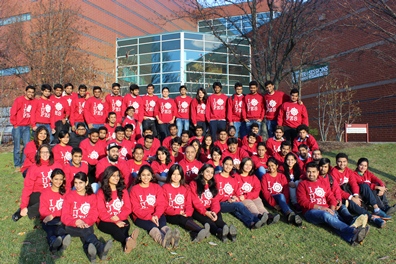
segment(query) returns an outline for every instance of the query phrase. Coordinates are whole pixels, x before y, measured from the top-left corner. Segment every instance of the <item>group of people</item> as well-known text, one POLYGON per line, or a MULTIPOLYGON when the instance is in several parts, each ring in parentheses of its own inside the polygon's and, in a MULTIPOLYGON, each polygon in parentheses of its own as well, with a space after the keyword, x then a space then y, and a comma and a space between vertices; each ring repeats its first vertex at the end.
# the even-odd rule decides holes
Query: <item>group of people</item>
POLYGON ((235 84, 235 94, 229 97, 221 93, 222 87, 217 81, 213 85, 213 94, 208 97, 205 89, 199 88, 194 99, 189 97, 185 86, 180 86, 180 95, 174 99, 169 98, 169 88, 162 88, 162 99, 154 95, 154 85, 148 84, 146 96, 139 96, 139 86, 130 85, 130 94, 121 97, 119 83, 112 84, 112 93, 103 98, 101 88, 95 85, 92 96, 87 99, 87 87, 80 84, 78 95, 72 93, 73 85, 54 85, 54 95, 50 85, 42 85, 42 98, 34 99, 35 87, 27 86, 25 95, 16 99, 11 111, 11 122, 14 126, 14 165, 25 177, 20 207, 11 218, 16 221, 25 216, 41 218, 51 252, 65 250, 71 242, 71 236, 80 237, 84 250, 91 261, 95 261, 97 255, 105 260, 113 242, 101 243, 94 233, 94 225, 121 243, 125 252, 129 253, 136 247, 139 229, 130 230, 129 216, 136 226, 147 231, 154 240, 166 248, 179 246, 180 229, 169 227, 167 222, 190 231, 192 241, 199 242, 213 234, 224 242, 237 240, 236 226, 223 222, 222 213, 230 213, 251 230, 280 221, 280 215, 267 210, 268 205, 284 215, 288 223, 298 226, 302 225, 302 217, 314 224, 327 224, 346 241, 352 244, 362 243, 369 231, 368 221, 382 229, 396 210, 396 206, 388 206, 385 184, 368 170, 369 160, 361 158, 355 171, 347 168, 348 156, 340 152, 336 158, 336 166, 331 167, 329 159, 324 158, 315 139, 309 132, 307 110, 299 99, 298 90, 292 89, 289 96, 275 90, 272 82, 265 83, 266 95, 258 93, 258 83, 249 82, 250 94, 242 95, 242 84, 235 84), (264 142, 259 133, 262 124, 266 124, 269 139, 264 142), (21 139, 25 147, 22 156, 19 149, 21 139), (30 127, 34 132, 34 138, 30 141, 30 127))

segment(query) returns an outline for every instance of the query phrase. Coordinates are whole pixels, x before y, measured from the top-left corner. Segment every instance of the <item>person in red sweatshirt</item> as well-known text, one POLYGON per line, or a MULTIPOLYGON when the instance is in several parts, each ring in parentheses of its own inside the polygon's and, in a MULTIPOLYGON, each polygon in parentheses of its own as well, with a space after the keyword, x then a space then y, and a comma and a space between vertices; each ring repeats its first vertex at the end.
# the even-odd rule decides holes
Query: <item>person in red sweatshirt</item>
POLYGON ((303 175, 305 172, 305 165, 310 162, 314 160, 313 159, 309 151, 309 147, 307 145, 303 144, 300 144, 298 148, 298 162, 300 165, 303 175))
POLYGON ((298 103, 299 97, 299 93, 298 89, 293 88, 290 92, 290 102, 283 103, 279 110, 277 124, 284 127, 284 135, 287 140, 293 142, 297 135, 297 127, 302 124, 309 126, 308 113, 305 105, 298 103))
POLYGON ((176 122, 178 129, 178 135, 180 138, 182 130, 189 130, 190 111, 190 107, 192 100, 191 96, 187 96, 187 90, 186 86, 182 85, 179 89, 180 95, 175 98, 175 102, 177 110, 176 113, 176 122))
POLYGON ((13 127, 12 130, 12 136, 14 145, 13 152, 13 159, 15 171, 19 171, 25 159, 24 150, 26 146, 30 140, 31 135, 30 128, 31 123, 30 121, 32 108, 34 103, 35 87, 28 85, 25 90, 25 95, 17 97, 12 105, 10 112, 10 122, 13 127), (20 145, 22 140, 22 151, 20 145))
POLYGON ((109 112, 107 116, 106 122, 104 125, 104 126, 107 130, 106 137, 106 141, 115 140, 116 138, 116 131, 115 133, 116 127, 120 126, 118 125, 117 124, 117 116, 115 112, 109 112))
POLYGON ((152 136, 153 140, 152 145, 149 147, 153 149, 150 150, 155 153, 157 149, 161 146, 161 143, 159 139, 155 137, 154 138, 153 130, 149 127, 145 127, 143 131, 143 133, 142 137, 137 140, 137 144, 145 145, 145 136, 150 135, 152 136))
POLYGON ((54 108, 53 115, 54 113, 55 130, 54 139, 54 143, 58 143, 58 135, 60 131, 69 131, 70 127, 68 120, 70 116, 70 107, 65 97, 62 96, 64 90, 62 84, 55 84, 54 87, 54 93, 50 98, 53 104, 54 108))
POLYGON ((203 225, 209 224, 210 228, 210 233, 218 237, 222 242, 226 242, 228 238, 235 241, 237 233, 234 227, 231 233, 229 227, 223 220, 220 210, 220 203, 218 197, 218 191, 214 177, 214 169, 212 165, 205 163, 199 171, 195 180, 191 181, 190 188, 193 206, 194 207, 193 218, 203 225))
POLYGON ((59 250, 65 251, 71 242, 71 236, 66 233, 65 227, 62 223, 60 218, 61 216, 63 200, 64 200, 64 194, 66 193, 65 186, 65 176, 64 172, 60 169, 54 169, 51 174, 51 187, 46 189, 41 193, 40 198, 40 203, 39 207, 40 219, 42 222, 42 227, 46 234, 47 241, 49 245, 49 249, 52 254, 59 250))
POLYGON ((131 202, 123 178, 119 169, 114 166, 110 166, 104 171, 100 189, 97 194, 97 203, 99 215, 97 222, 98 229, 103 232, 112 236, 116 240, 120 242, 125 253, 130 253, 137 245, 136 241, 139 233, 139 229, 135 229, 130 236, 129 234, 130 224, 128 220, 128 217, 131 212, 131 202))
POLYGON ((113 143, 115 143, 120 146, 119 153, 119 159, 126 161, 127 160, 132 158, 132 151, 134 147, 134 144, 130 141, 126 139, 125 138, 125 129, 121 126, 117 126, 115 130, 115 139, 113 140, 108 141, 108 144, 113 143))
POLYGON ((190 142, 196 139, 199 140, 200 144, 201 145, 203 141, 204 137, 204 131, 202 126, 201 125, 197 125, 196 127, 195 125, 194 133, 195 131, 195 136, 193 136, 190 138, 190 142))
POLYGON ((137 144, 133 150, 132 157, 132 159, 128 160, 127 163, 128 168, 130 169, 131 179, 132 180, 136 179, 138 173, 142 165, 149 165, 149 164, 146 160, 142 159, 144 158, 144 150, 142 145, 138 144, 137 144))
POLYGON ((213 139, 216 139, 217 133, 221 130, 226 130, 227 103, 228 97, 222 93, 222 84, 219 82, 214 82, 212 88, 213 86, 214 93, 208 97, 206 105, 206 119, 209 123, 210 129, 211 134, 213 139))
POLYGON ((185 172, 186 183, 188 184, 193 180, 195 179, 198 174, 199 169, 201 168, 203 164, 199 161, 195 159, 196 155, 196 152, 194 147, 189 145, 186 149, 184 159, 179 163, 182 167, 184 172, 185 172))
POLYGON ((204 136, 206 133, 207 128, 206 119, 206 110, 207 104, 206 106, 207 99, 208 97, 205 89, 201 87, 202 88, 198 88, 196 96, 192 101, 191 104, 191 110, 190 108, 191 116, 191 121, 194 127, 198 125, 202 126, 204 136))
POLYGON ((319 172, 318 165, 314 162, 307 163, 306 172, 306 180, 301 181, 297 188, 297 196, 298 202, 303 209, 304 215, 307 221, 315 225, 326 224, 332 228, 341 238, 352 245, 356 245, 362 243, 369 231, 369 226, 356 228, 347 224, 340 220, 335 210, 337 202, 328 184, 320 178, 318 180, 319 172))
POLYGON ((261 185, 259 180, 254 174, 255 169, 254 164, 251 158, 247 157, 242 160, 240 168, 236 174, 233 174, 238 182, 239 190, 240 194, 239 199, 247 208, 251 213, 261 219, 263 215, 267 215, 267 224, 270 224, 278 222, 280 218, 279 214, 273 215, 265 208, 263 203, 260 197, 261 185))
POLYGON ((49 134, 51 143, 53 140, 53 135, 55 132, 54 106, 50 97, 51 97, 52 87, 48 84, 43 84, 41 87, 42 94, 40 98, 34 100, 34 104, 32 106, 31 116, 30 118, 31 126, 34 132, 40 125, 45 126, 49 134))
POLYGON ((247 135, 247 144, 244 145, 240 148, 243 150, 248 153, 248 154, 251 158, 253 155, 257 155, 257 144, 258 146, 257 139, 257 135, 251 132, 247 135))
POLYGON ((158 96, 154 95, 154 85, 150 83, 151 84, 148 84, 146 88, 147 90, 147 94, 143 96, 142 97, 143 104, 144 108, 143 118, 142 125, 144 131, 144 128, 149 127, 153 132, 153 134, 156 138, 158 134, 157 131, 157 124, 154 111, 157 103, 159 99, 158 96))
MULTIPOLYGON (((219 137, 217 138, 219 139, 214 142, 214 145, 219 147, 222 152, 223 152, 228 149, 227 141, 228 139, 228 135, 226 130, 224 129, 220 129, 218 132, 219 137)), ((212 139, 214 139, 213 136, 212 139)))
POLYGON ((210 134, 206 134, 208 135, 205 135, 201 145, 200 154, 200 158, 199 160, 204 163, 205 163, 211 159, 212 158, 210 153, 212 148, 214 147, 213 140, 210 134))
POLYGON ((162 87, 162 98, 159 99, 155 109, 155 114, 158 124, 158 128, 159 136, 161 141, 165 139, 169 134, 169 128, 168 130, 169 124, 175 123, 175 118, 177 110, 176 106, 175 101, 170 98, 169 95, 169 89, 168 87, 164 87, 163 89, 162 87))
POLYGON ((243 91, 243 87, 241 83, 238 82, 234 84, 235 94, 228 98, 227 103, 227 118, 228 126, 234 126, 236 131, 236 137, 238 137, 242 138, 246 133, 245 121, 242 118, 242 110, 245 106, 243 101, 244 99, 243 91))
POLYGON ((68 163, 71 159, 71 155, 72 147, 68 145, 70 137, 70 135, 68 131, 63 131, 63 130, 59 132, 58 137, 59 144, 55 145, 52 149, 52 150, 54 154, 54 160, 60 164, 64 164, 68 163))
MULTIPOLYGON (((141 138, 141 128, 138 122, 135 118, 135 110, 133 106, 128 106, 125 111, 125 115, 122 125, 124 127, 129 124, 133 126, 133 138, 138 139, 140 136, 141 138)), ((151 125, 150 128, 151 130, 151 125)))
POLYGON ((259 132, 261 128, 261 124, 264 119, 265 114, 264 109, 264 99, 262 95, 258 93, 259 87, 257 81, 251 81, 249 84, 250 94, 245 95, 243 100, 242 117, 246 124, 246 128, 249 132, 252 123, 257 123, 259 126, 259 132))
POLYGON ((86 100, 84 107, 83 113, 85 121, 88 126, 89 129, 102 127, 106 121, 108 111, 107 108, 105 101, 101 98, 102 93, 102 89, 98 86, 94 86, 93 89, 93 94, 94 96, 86 100))
MULTIPOLYGON (((238 181, 235 177, 230 175, 233 169, 233 161, 231 157, 225 157, 223 160, 223 169, 220 173, 215 175, 215 181, 217 186, 221 210, 222 213, 230 213, 240 220, 244 225, 250 229, 256 229, 261 227, 265 224, 268 219, 268 214, 263 215, 259 219, 257 215, 252 214, 247 208, 239 199, 241 195, 238 181)), ((231 224, 230 231, 235 228, 231 224)), ((230 240, 235 241, 234 238, 230 240)))
POLYGON ((178 136, 178 129, 176 124, 169 124, 168 128, 169 132, 169 136, 168 136, 162 141, 162 145, 168 149, 170 150, 171 148, 170 144, 171 140, 178 136))
POLYGON ((283 141, 281 144, 280 151, 275 153, 276 154, 272 155, 277 161, 279 165, 279 166, 283 166, 283 163, 284 165, 286 155, 291 152, 292 147, 290 141, 283 141))
POLYGON ((142 99, 139 95, 139 87, 137 84, 133 84, 129 86, 130 93, 125 95, 123 99, 122 109, 122 113, 125 113, 125 111, 129 106, 133 106, 135 110, 134 118, 138 121, 138 124, 140 127, 143 120, 144 109, 142 108, 144 107, 142 99))
POLYGON ((257 155, 254 155, 251 157, 256 169, 255 174, 258 178, 261 182, 261 180, 263 176, 266 172, 267 168, 267 162, 269 157, 270 157, 266 151, 265 143, 263 142, 259 142, 257 146, 257 155))
POLYGON ((233 161, 234 170, 238 170, 239 168, 239 166, 243 158, 248 157, 249 155, 246 151, 241 148, 238 147, 238 142, 236 138, 228 138, 227 140, 227 144, 228 148, 224 151, 222 153, 223 159, 223 161, 225 157, 231 157, 233 161))
POLYGON ((82 84, 80 84, 78 90, 78 94, 77 98, 73 99, 71 106, 70 117, 70 123, 72 131, 76 131, 76 125, 79 123, 85 123, 83 112, 86 100, 88 99, 87 89, 86 85, 82 84))
POLYGON ((279 113, 279 110, 281 106, 284 102, 286 102, 290 101, 290 97, 283 92, 281 91, 275 91, 275 87, 272 81, 268 81, 266 82, 265 82, 264 86, 266 90, 266 94, 264 96, 265 108, 265 112, 266 122, 268 134, 268 138, 275 137, 274 133, 278 125, 277 121, 279 113))
POLYGON ((122 107, 123 98, 120 94, 120 84, 118 83, 113 83, 112 86, 112 93, 107 95, 105 98, 105 103, 106 101, 108 111, 110 112, 114 112, 116 115, 116 123, 117 125, 121 125, 123 116, 122 107))
POLYGON ((286 140, 286 139, 283 138, 284 132, 284 131, 282 126, 276 126, 275 130, 274 135, 273 137, 267 139, 266 144, 267 151, 270 156, 272 156, 276 153, 280 151, 280 147, 282 142, 286 140))
POLYGON ((50 187, 50 176, 52 171, 57 168, 62 168, 61 164, 54 162, 54 157, 49 145, 44 144, 39 146, 35 157, 35 162, 29 169, 25 178, 22 191, 20 207, 13 215, 12 218, 14 221, 18 221, 22 217, 27 215, 31 219, 39 216, 39 200, 41 192, 45 189, 50 187))
POLYGON ((288 182, 284 174, 278 172, 278 163, 274 157, 270 157, 267 162, 267 166, 268 168, 267 172, 263 177, 261 181, 261 190, 264 198, 268 204, 272 206, 277 210, 282 212, 286 217, 289 223, 294 224, 298 226, 302 226, 302 220, 300 216, 295 214, 295 213, 289 206, 290 198, 288 182))
POLYGON ((184 159, 184 154, 180 152, 181 150, 181 141, 180 137, 175 137, 175 138, 171 140, 170 145, 170 150, 171 158, 173 163, 180 163, 180 161, 184 159))
POLYGON ((178 225, 187 230, 191 231, 191 235, 193 242, 199 242, 201 241, 210 235, 210 225, 206 223, 204 228, 196 224, 193 219, 192 216, 194 210, 192 205, 191 194, 189 188, 185 184, 184 175, 182 167, 178 164, 173 164, 170 168, 166 178, 166 183, 162 186, 165 199, 168 204, 165 211, 166 221, 172 224, 178 225))
POLYGON ((91 263, 95 263, 97 254, 101 260, 105 260, 109 251, 112 246, 112 240, 110 240, 105 243, 100 242, 94 233, 94 228, 93 226, 98 219, 97 198, 89 184, 88 176, 82 172, 78 172, 74 177, 73 184, 76 190, 73 190, 67 194, 64 199, 61 217, 61 221, 66 227, 66 232, 70 234, 73 237, 79 237, 83 245, 84 252, 86 253, 91 263))
POLYGON ((285 161, 282 166, 280 166, 278 170, 283 174, 285 175, 288 181, 288 185, 290 197, 290 200, 295 211, 300 213, 301 212, 301 208, 297 202, 297 198, 296 194, 298 183, 299 185, 301 174, 302 176, 303 171, 299 162, 295 154, 291 152, 289 152, 285 157, 285 161))
POLYGON ((156 179, 158 184, 161 186, 165 183, 168 173, 169 170, 173 163, 170 152, 169 151, 166 147, 162 146, 156 151, 155 161, 154 159, 152 163, 151 162, 151 166, 153 170, 155 179, 156 179))
POLYGON ((72 83, 68 83, 64 84, 64 90, 62 94, 62 97, 64 97, 68 103, 69 107, 71 107, 73 100, 77 99, 78 95, 77 93, 73 92, 74 87, 72 83))
POLYGON ((132 205, 132 215, 135 225, 147 231, 154 240, 165 248, 174 247, 178 245, 180 238, 180 232, 177 228, 173 230, 167 226, 166 219, 164 213, 167 206, 162 189, 159 185, 152 182, 154 179, 154 175, 153 171, 149 165, 143 165, 140 169, 135 183, 130 192, 130 198, 132 205))
MULTIPOLYGON (((65 174, 65 178, 66 184, 65 183, 66 192, 70 191, 73 186, 73 181, 74 175, 78 172, 83 172, 87 174, 88 174, 88 164, 87 162, 82 160, 82 152, 81 148, 76 147, 78 148, 73 148, 71 152, 71 159, 68 163, 64 164, 63 165, 63 170, 65 174)), ((90 185, 94 184, 91 181, 90 185)), ((94 187, 97 188, 99 187, 94 187)))
POLYGON ((293 152, 297 153, 299 145, 304 144, 308 146, 308 151, 312 154, 313 151, 320 148, 319 147, 318 144, 316 140, 313 136, 309 134, 309 127, 303 124, 301 126, 300 124, 297 128, 298 137, 294 139, 293 144, 293 152))

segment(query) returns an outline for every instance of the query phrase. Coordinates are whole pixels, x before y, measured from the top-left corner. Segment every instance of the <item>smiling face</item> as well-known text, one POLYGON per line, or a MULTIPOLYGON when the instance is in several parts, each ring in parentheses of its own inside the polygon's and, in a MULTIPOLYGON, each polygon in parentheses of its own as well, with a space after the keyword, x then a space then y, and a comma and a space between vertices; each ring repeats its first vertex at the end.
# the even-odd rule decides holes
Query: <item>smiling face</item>
POLYGON ((206 146, 210 146, 211 145, 213 141, 212 142, 212 137, 210 136, 208 136, 205 138, 205 142, 206 146))
POLYGON ((297 93, 292 93, 290 96, 292 102, 297 102, 299 97, 299 94, 297 93))
POLYGON ((203 177, 206 183, 207 183, 213 178, 214 174, 214 168, 210 167, 206 168, 203 172, 203 177))
POLYGON ((237 147, 238 145, 233 143, 229 145, 228 144, 228 149, 230 153, 235 153, 237 151, 237 147))
POLYGON ((113 114, 109 116, 108 119, 109 123, 111 124, 115 124, 117 119, 116 114, 113 114))
POLYGON ((116 137, 117 141, 121 142, 122 141, 124 140, 125 136, 125 132, 123 131, 119 131, 116 133, 116 137))
POLYGON ((246 174, 250 173, 251 169, 252 171, 253 165, 253 164, 251 160, 247 160, 244 165, 242 169, 244 173, 248 173, 246 174))
POLYGON ((168 98, 169 96, 169 90, 168 89, 164 89, 162 92, 162 97, 164 98, 168 98))
POLYGON ((359 165, 358 163, 358 168, 359 172, 363 173, 367 171, 368 167, 368 163, 365 161, 361 162, 359 165))
POLYGON ((154 91, 154 87, 152 86, 148 86, 147 89, 147 94, 149 95, 153 95, 154 91))
POLYGON ((151 181, 153 176, 152 175, 150 171, 146 169, 142 171, 140 176, 141 180, 141 181, 140 185, 145 187, 149 186, 150 182, 151 181))
POLYGON ((61 97, 63 92, 63 89, 61 88, 58 88, 54 89, 54 95, 57 97, 61 97))
POLYGON ((119 153, 119 148, 115 147, 114 147, 107 151, 107 154, 110 161, 114 162, 118 161, 119 153))
POLYGON ((260 158, 264 157, 265 153, 266 153, 266 149, 265 146, 259 145, 261 146, 258 146, 257 150, 257 154, 260 158))
POLYGON ((39 152, 40 158, 41 160, 45 161, 49 160, 50 156, 50 150, 46 147, 42 147, 40 150, 40 154, 39 152))
POLYGON ((221 156, 218 152, 214 151, 212 156, 212 160, 216 162, 216 163, 220 161, 221 157, 221 156))
POLYGON ((25 92, 26 99, 27 97, 29 100, 34 98, 35 92, 35 90, 33 89, 27 89, 25 92))
POLYGON ((317 180, 319 173, 318 169, 315 167, 310 167, 308 168, 307 169, 306 174, 309 181, 314 182, 317 180))
POLYGON ((322 167, 321 165, 319 169, 320 175, 324 176, 328 174, 327 173, 329 172, 330 165, 327 163, 328 164, 323 164, 322 167))
POLYGON ((268 166, 268 172, 271 173, 276 173, 278 168, 278 165, 274 164, 276 163, 270 162, 269 162, 267 166, 268 166))
POLYGON ((179 184, 181 179, 181 175, 179 170, 175 170, 171 176, 171 183, 178 184, 179 184))
POLYGON ((227 132, 223 131, 222 130, 219 134, 219 139, 220 141, 225 142, 226 141, 228 136, 227 137, 227 132))
POLYGON ((339 169, 343 171, 347 167, 348 163, 348 162, 347 158, 340 158, 336 161, 338 168, 339 166, 339 169))
POLYGON ((88 137, 90 138, 90 142, 94 144, 96 144, 98 142, 99 138, 99 133, 94 132, 96 133, 91 133, 88 137))
POLYGON ((104 139, 106 139, 107 134, 106 130, 99 130, 99 138, 103 140, 104 139))
POLYGON ((144 151, 142 149, 138 148, 139 149, 135 149, 133 153, 133 157, 135 161, 140 162, 142 161, 144 155, 144 151))
POLYGON ((120 175, 119 171, 116 171, 110 176, 109 181, 109 185, 115 187, 118 183, 120 179, 120 175))
POLYGON ((196 152, 194 147, 192 146, 190 146, 186 148, 185 153, 186 157, 188 161, 193 161, 195 158, 196 152))
POLYGON ((88 184, 88 180, 87 182, 85 182, 81 180, 76 178, 75 180, 74 178, 74 186, 78 194, 83 195, 85 195, 86 191, 86 189, 85 189, 88 184))
POLYGON ((157 156, 160 162, 164 164, 166 161, 166 154, 164 152, 160 151, 158 151, 157 156))
POLYGON ((287 164, 289 168, 291 168, 295 165, 297 161, 295 157, 293 155, 289 155, 286 160, 286 164, 287 164))
POLYGON ((51 95, 51 91, 47 89, 46 88, 43 92, 42 90, 42 94, 45 98, 49 98, 51 95))
POLYGON ((115 95, 119 95, 120 93, 120 87, 118 86, 114 86, 112 89, 113 94, 115 95))
POLYGON ((93 92, 94 97, 96 98, 100 98, 102 91, 99 89, 95 89, 93 92))
POLYGON ((215 94, 220 94, 222 89, 220 86, 215 86, 213 89, 215 94))
POLYGON ((73 154, 72 157, 72 164, 75 166, 79 166, 81 164, 82 158, 82 154, 78 152, 77 152, 73 154))
POLYGON ((73 87, 69 85, 70 86, 66 86, 64 90, 67 95, 71 95, 73 90, 73 87))
POLYGON ((79 89, 78 94, 79 92, 80 97, 85 98, 87 91, 88 90, 84 88, 80 88, 82 89, 79 89))
POLYGON ((277 129, 275 132, 275 137, 277 140, 281 140, 284 134, 284 133, 281 129, 277 129))
POLYGON ((231 172, 233 168, 233 164, 232 160, 226 160, 223 164, 223 170, 224 172, 229 173, 231 172))
POLYGON ((67 134, 62 138, 60 139, 60 143, 64 145, 67 145, 69 142, 70 138, 69 134, 67 134))
POLYGON ((37 136, 39 143, 42 144, 42 143, 47 137, 47 131, 43 129, 43 130, 40 131, 37 136))
POLYGON ((249 90, 250 88, 250 91, 252 94, 256 94, 258 89, 257 90, 257 86, 255 85, 250 85, 249 90))
POLYGON ((51 180, 52 185, 51 186, 52 189, 56 189, 59 190, 59 188, 63 185, 64 179, 64 178, 62 174, 56 174, 51 180))

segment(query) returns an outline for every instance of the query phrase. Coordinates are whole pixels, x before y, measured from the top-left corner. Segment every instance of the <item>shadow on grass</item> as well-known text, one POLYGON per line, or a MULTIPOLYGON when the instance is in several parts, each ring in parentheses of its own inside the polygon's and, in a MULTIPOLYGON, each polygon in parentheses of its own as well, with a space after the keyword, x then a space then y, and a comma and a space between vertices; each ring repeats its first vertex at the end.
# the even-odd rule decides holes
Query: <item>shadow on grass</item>
MULTIPOLYGON (((375 167, 370 166, 369 169, 372 172, 376 175, 381 174, 381 176, 388 178, 389 180, 396 181, 396 176, 390 174, 380 170, 373 168, 375 167)), ((335 153, 333 152, 323 152, 323 155, 326 156, 333 158, 332 162, 332 166, 335 166, 335 159, 336 155, 340 152, 335 153)), ((357 164, 357 161, 349 158, 348 161, 348 163, 355 166, 356 168, 357 164)))

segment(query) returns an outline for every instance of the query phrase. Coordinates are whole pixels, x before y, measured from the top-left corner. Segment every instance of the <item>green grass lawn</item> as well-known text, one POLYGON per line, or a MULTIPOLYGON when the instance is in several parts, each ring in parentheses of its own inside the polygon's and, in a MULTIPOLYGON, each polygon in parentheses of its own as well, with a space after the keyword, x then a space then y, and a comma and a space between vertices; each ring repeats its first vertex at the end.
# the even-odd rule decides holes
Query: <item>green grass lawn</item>
MULTIPOLYGON (((327 229, 311 225, 304 221, 302 229, 287 224, 283 221, 275 225, 267 226, 260 229, 251 231, 244 227, 241 222, 229 215, 225 215, 225 221, 229 224, 234 224, 238 229, 237 243, 222 243, 213 236, 205 241, 198 244, 191 243, 187 232, 182 231, 182 240, 178 249, 172 250, 164 249, 154 242, 148 234, 141 230, 138 242, 138 247, 129 255, 124 255, 120 244, 115 242, 113 247, 108 256, 108 263, 235 263, 372 263, 376 262, 385 263, 395 263, 396 259, 395 244, 395 237, 396 225, 390 220, 384 229, 379 229, 373 226, 363 245, 352 247, 327 229), (209 245, 209 241, 216 242, 215 246, 209 245)), ((26 217, 15 223, 11 220, 11 216, 18 207, 23 181, 21 173, 13 173, 11 153, 0 153, 1 180, 0 195, 1 206, 0 211, 0 263, 88 263, 88 259, 83 252, 81 243, 78 238, 73 238, 71 246, 63 253, 53 255, 49 253, 44 231, 33 227, 39 223, 30 220, 26 217)), ((330 157, 333 166, 335 155, 339 152, 346 152, 350 158, 350 167, 354 169, 357 161, 360 157, 367 157, 370 161, 370 169, 386 183, 389 190, 387 194, 393 205, 396 201, 395 196, 395 181, 396 161, 391 153, 395 153, 396 144, 364 144, 360 148, 353 147, 324 153, 324 157, 330 157)), ((96 230, 97 237, 106 240, 111 237, 96 230)))

